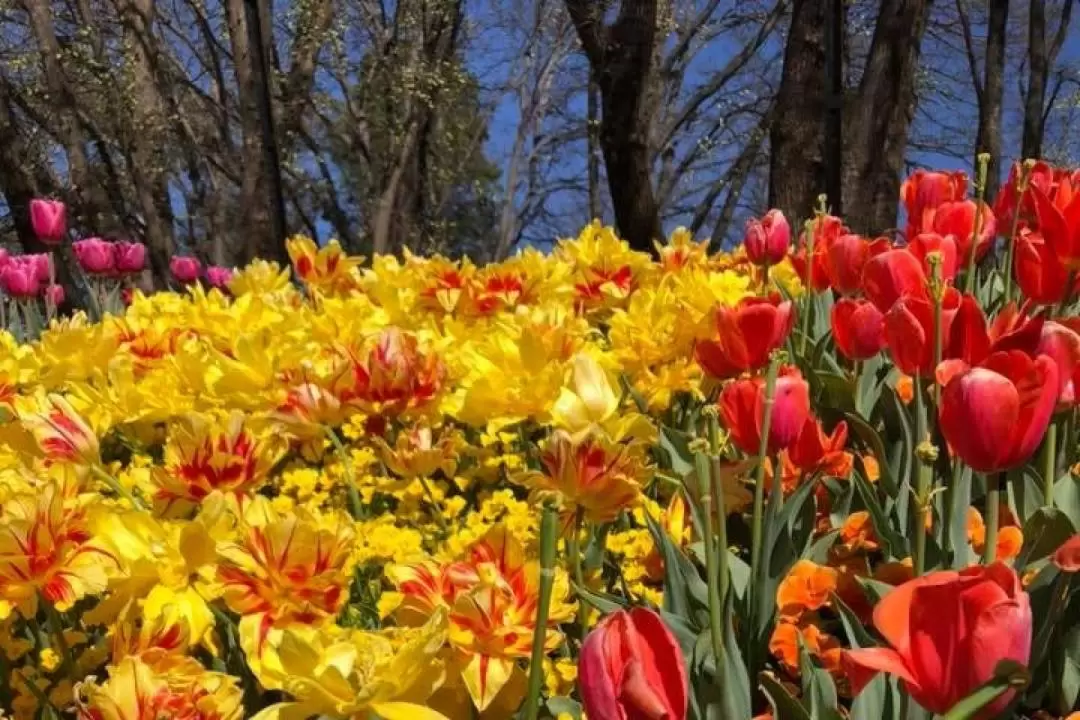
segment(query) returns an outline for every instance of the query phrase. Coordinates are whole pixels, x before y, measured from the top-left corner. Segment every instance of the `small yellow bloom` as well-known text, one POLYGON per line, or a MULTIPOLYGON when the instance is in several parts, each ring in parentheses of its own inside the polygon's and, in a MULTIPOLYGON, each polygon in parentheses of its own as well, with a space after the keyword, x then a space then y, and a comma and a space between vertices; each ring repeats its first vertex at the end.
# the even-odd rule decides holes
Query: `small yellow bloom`
POLYGON ((59 655, 51 648, 43 648, 39 654, 39 666, 47 672, 51 672, 59 666, 61 659, 59 655))

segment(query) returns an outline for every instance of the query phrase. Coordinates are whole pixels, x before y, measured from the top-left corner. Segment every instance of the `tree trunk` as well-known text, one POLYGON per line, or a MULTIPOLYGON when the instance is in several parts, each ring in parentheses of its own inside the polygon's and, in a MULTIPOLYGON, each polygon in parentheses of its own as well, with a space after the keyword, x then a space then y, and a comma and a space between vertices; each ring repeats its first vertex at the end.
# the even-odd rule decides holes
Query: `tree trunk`
POLYGON ((816 204, 816 198, 824 189, 824 119, 826 108, 826 58, 825 35, 827 3, 823 0, 796 0, 793 7, 782 72, 770 134, 769 207, 780 209, 793 223, 810 216, 816 204))
POLYGON ((1029 6, 1028 61, 1029 73, 1022 136, 1022 158, 1041 158, 1046 118, 1046 94, 1049 71, 1064 43, 1068 31, 1074 2, 1070 1, 1064 3, 1059 26, 1052 42, 1048 47, 1046 35, 1046 17, 1044 0, 1031 0, 1029 6))
POLYGON ((915 80, 922 38, 929 15, 931 0, 883 0, 880 7, 871 46, 858 91, 845 115, 845 180, 843 192, 846 210, 845 221, 856 232, 874 235, 895 227, 907 139, 916 106, 915 80))
POLYGON ((600 168, 601 156, 599 132, 600 124, 599 89, 594 74, 590 72, 590 77, 587 90, 587 141, 588 163, 587 178, 588 186, 589 218, 590 222, 602 218, 603 211, 602 207, 600 185, 600 168))
POLYGON ((658 0, 623 0, 617 19, 611 26, 604 26, 601 4, 591 0, 566 0, 568 9, 600 89, 601 105, 600 139, 618 231, 633 249, 644 251, 653 251, 655 241, 663 238, 657 203, 652 185, 649 143, 651 121, 646 100, 654 58, 657 34, 658 0))
POLYGON ((1000 182, 1001 140, 1001 125, 1003 106, 1005 58, 1006 54, 1006 35, 1009 7, 1008 0, 990 0, 984 71, 985 78, 979 104, 979 121, 976 143, 976 154, 986 153, 990 155, 985 196, 992 199, 996 196, 1000 182))

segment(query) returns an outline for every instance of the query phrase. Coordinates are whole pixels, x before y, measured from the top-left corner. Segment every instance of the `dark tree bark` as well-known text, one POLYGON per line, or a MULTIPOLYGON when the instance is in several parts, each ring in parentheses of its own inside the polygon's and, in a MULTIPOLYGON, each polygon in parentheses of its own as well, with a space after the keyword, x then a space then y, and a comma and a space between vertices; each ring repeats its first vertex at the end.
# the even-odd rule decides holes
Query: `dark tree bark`
POLYGON ((976 141, 976 154, 988 153, 990 157, 987 177, 986 198, 996 197, 1000 180, 1000 165, 1002 149, 1001 126, 1003 106, 1006 35, 1009 7, 1008 0, 990 0, 989 5, 988 29, 984 67, 985 80, 978 94, 979 106, 979 123, 976 141))
POLYGON ((929 15, 931 0, 882 0, 869 53, 857 92, 851 97, 845 113, 845 172, 843 194, 845 205, 845 221, 855 231, 871 235, 878 234, 895 227, 907 139, 916 106, 915 80, 922 39, 929 15))
POLYGON ((566 0, 567 6, 600 91, 601 104, 600 141, 618 231, 635 250, 652 251, 654 242, 663 236, 656 199, 652 185, 649 140, 651 122, 646 101, 654 60, 657 32, 658 0, 623 0, 613 25, 605 25, 603 15, 606 3, 595 0, 566 0))
POLYGON ((588 159, 587 172, 589 207, 589 215, 590 221, 602 218, 602 208, 600 188, 600 127, 599 88, 594 75, 590 74, 590 78, 587 91, 587 137, 588 159))
POLYGON ((1064 3, 1059 25, 1051 43, 1047 45, 1045 0, 1031 0, 1029 5, 1028 62, 1029 73, 1022 136, 1022 158, 1041 158, 1047 112, 1046 97, 1049 72, 1066 39, 1074 3, 1070 0, 1064 3))
POLYGON ((781 77, 770 135, 769 207, 780 209, 792 223, 810 216, 816 204, 816 198, 824 189, 824 118, 826 107, 826 64, 825 31, 827 3, 822 0, 796 0, 793 6, 781 77))

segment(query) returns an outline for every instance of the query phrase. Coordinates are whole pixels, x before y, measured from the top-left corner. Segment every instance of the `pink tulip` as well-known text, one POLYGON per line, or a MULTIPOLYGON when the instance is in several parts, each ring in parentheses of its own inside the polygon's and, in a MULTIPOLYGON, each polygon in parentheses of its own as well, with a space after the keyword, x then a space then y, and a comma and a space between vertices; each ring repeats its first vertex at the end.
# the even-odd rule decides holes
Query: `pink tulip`
POLYGON ((78 263, 85 272, 96 275, 111 275, 115 270, 115 261, 111 243, 99 238, 91 238, 73 242, 73 249, 78 263))
POLYGON ((146 247, 143 243, 121 241, 113 244, 112 248, 114 257, 114 262, 116 271, 123 274, 132 274, 142 272, 145 266, 146 254, 146 247))
POLYGON ((782 261, 787 254, 790 244, 790 225, 780 210, 772 209, 760 220, 755 219, 748 221, 744 241, 747 256, 750 261, 757 265, 774 265, 782 261))
POLYGON ((44 297, 46 301, 55 307, 57 307, 63 304, 66 296, 63 286, 56 284, 49 284, 44 290, 44 297))
POLYGON ((31 224, 36 235, 41 242, 51 245, 56 245, 62 242, 67 232, 66 206, 63 202, 44 199, 35 199, 30 202, 30 214, 31 224))
POLYGON ((196 282, 201 274, 202 268, 200 261, 197 258, 189 256, 175 256, 170 259, 170 268, 172 273, 176 280, 184 284, 188 284, 196 282))
POLYGON ((19 299, 24 299, 36 297, 40 291, 41 283, 38 277, 34 263, 23 259, 29 256, 21 256, 10 259, 8 263, 0 272, 0 285, 9 296, 19 299))
POLYGON ((227 289, 233 277, 233 270, 231 269, 219 266, 209 266, 206 272, 208 280, 211 286, 220 289, 227 289))
POLYGON ((35 274, 36 278, 39 283, 50 283, 54 277, 52 255, 45 253, 23 255, 18 257, 19 261, 27 263, 35 274))
POLYGON ((0 248, 0 270, 7 266, 10 261, 10 255, 6 249, 0 248))

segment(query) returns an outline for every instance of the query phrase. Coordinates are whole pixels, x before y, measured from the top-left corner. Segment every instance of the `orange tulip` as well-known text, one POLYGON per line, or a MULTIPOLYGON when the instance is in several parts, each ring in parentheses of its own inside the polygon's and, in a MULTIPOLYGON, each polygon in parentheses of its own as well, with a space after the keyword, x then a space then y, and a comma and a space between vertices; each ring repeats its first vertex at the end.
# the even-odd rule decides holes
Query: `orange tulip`
MULTIPOLYGON (((761 436, 760 431, 764 414, 765 390, 764 381, 761 377, 735 381, 726 385, 721 393, 718 403, 721 418, 730 433, 731 441, 747 455, 757 455, 760 449, 761 436)), ((798 438, 809 411, 809 386, 796 368, 784 368, 776 382, 774 404, 767 444, 767 453, 771 455, 792 445, 798 438)))
POLYGON ((715 309, 715 333, 712 338, 697 342, 695 349, 695 358, 706 374, 714 379, 725 379, 758 369, 767 364, 770 353, 784 343, 795 321, 795 313, 791 302, 760 298, 744 298, 735 308, 722 307, 715 309))
MULTIPOLYGON (((891 646, 847 651, 844 662, 856 694, 880 671, 898 676, 904 687, 919 704, 931 712, 943 714, 993 676, 997 664, 1004 659, 1027 665, 1032 637, 1032 615, 1028 597, 1015 571, 998 561, 990 566, 976 566, 960 571, 933 572, 906 583, 885 596, 874 609, 874 625, 891 646)), ((996 716, 1013 699, 1011 690, 983 710, 978 717, 985 720, 996 716)))
POLYGON ((949 379, 944 389, 939 410, 939 420, 942 431, 952 450, 973 469, 982 472, 997 472, 1019 466, 1027 461, 1043 438, 1058 397, 1058 370, 1053 360, 1044 355, 1033 358, 1019 350, 993 353, 979 366, 962 371, 949 379))

